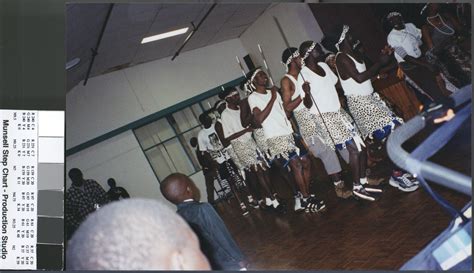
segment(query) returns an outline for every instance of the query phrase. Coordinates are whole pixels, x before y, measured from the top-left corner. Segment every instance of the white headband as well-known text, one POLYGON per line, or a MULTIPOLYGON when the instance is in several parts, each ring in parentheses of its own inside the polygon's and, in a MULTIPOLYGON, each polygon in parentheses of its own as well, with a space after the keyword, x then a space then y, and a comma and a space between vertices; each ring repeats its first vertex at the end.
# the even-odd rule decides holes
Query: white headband
POLYGON ((244 85, 245 89, 246 89, 247 93, 249 93, 253 92, 256 88, 254 84, 253 85, 253 81, 255 77, 262 69, 258 68, 252 73, 252 74, 249 80, 248 80, 246 85, 244 85))
POLYGON ((303 66, 305 66, 305 61, 304 61, 309 55, 311 51, 315 48, 316 44, 314 41, 313 41, 311 45, 307 50, 305 53, 306 54, 302 57, 301 64, 303 66))
POLYGON ((395 12, 390 12, 387 16, 386 18, 389 19, 396 16, 401 16, 401 13, 397 12, 393 11, 395 12))
POLYGON ((246 93, 248 95, 252 93, 254 91, 250 85, 250 83, 248 82, 244 84, 244 90, 246 93))
POLYGON ((291 55, 290 55, 286 62, 286 63, 281 62, 285 67, 286 72, 288 72, 288 66, 294 58, 298 57, 300 55, 298 50, 297 50, 291 55))
POLYGON ((226 103, 226 101, 225 100, 221 100, 218 102, 217 103, 215 106, 215 109, 219 108, 221 105, 226 103))
POLYGON ((225 99, 233 96, 239 93, 238 92, 238 91, 235 90, 233 91, 226 96, 225 95, 225 99))
POLYGON ((254 79, 258 72, 263 71, 259 68, 257 68, 254 72, 250 78, 250 80, 248 81, 253 82, 254 79))
POLYGON ((299 56, 299 53, 297 49, 292 55, 290 55, 285 64, 287 67, 290 64, 293 59, 299 56))
POLYGON ((422 15, 428 6, 430 4, 428 3, 424 5, 420 12, 420 15, 422 15))
POLYGON ((339 52, 340 48, 339 50, 339 44, 344 40, 346 35, 349 30, 349 26, 348 25, 344 25, 343 27, 343 31, 342 32, 339 40, 335 45, 335 46, 339 52))

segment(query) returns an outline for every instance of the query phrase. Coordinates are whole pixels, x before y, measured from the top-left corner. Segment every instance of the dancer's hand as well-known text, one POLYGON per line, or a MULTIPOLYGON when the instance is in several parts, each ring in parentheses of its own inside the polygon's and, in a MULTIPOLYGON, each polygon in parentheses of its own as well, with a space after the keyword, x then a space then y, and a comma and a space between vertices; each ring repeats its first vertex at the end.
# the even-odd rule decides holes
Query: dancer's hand
POLYGON ((309 94, 311 90, 310 83, 306 81, 302 84, 302 87, 303 91, 307 94, 309 94))
POLYGON ((391 60, 392 53, 394 52, 394 49, 387 45, 385 45, 385 47, 381 50, 379 58, 379 60, 378 60, 380 64, 384 65, 388 64, 391 60))
POLYGON ((386 46, 381 50, 381 54, 390 55, 394 52, 394 49, 388 45, 384 45, 386 46))
POLYGON ((276 99, 277 95, 278 88, 275 86, 274 85, 271 89, 271 100, 275 101, 274 100, 276 99))

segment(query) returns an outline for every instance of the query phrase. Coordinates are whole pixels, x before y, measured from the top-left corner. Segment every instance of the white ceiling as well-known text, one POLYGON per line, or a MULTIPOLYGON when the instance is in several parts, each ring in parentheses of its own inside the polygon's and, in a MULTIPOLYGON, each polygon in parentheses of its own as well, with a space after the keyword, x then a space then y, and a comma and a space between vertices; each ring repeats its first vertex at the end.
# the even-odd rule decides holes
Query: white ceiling
MULTIPOLYGON (((212 5, 208 3, 194 4, 114 4, 113 8, 99 47, 98 54, 94 61, 90 77, 145 62, 172 56, 182 44, 191 30, 191 22, 197 25, 212 5), (176 29, 190 26, 190 30, 186 34, 141 45, 141 40, 145 37, 176 29)), ((68 4, 66 10, 67 31, 66 31, 67 61, 77 57, 81 58, 80 64, 67 72, 67 90, 69 90, 85 78, 91 58, 91 48, 95 48, 97 42, 109 8, 111 4, 68 4)), ((221 3, 216 6, 183 49, 182 52, 206 46, 239 37, 265 10, 270 4, 266 3, 228 4, 221 3)))

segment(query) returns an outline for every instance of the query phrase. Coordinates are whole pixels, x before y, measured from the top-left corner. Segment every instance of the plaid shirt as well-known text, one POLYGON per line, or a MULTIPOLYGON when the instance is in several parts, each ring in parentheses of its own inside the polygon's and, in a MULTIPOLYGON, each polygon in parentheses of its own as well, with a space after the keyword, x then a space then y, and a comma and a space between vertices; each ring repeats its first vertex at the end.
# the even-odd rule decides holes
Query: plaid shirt
POLYGON ((65 218, 68 235, 69 239, 72 234, 86 218, 88 214, 95 211, 95 204, 102 205, 108 203, 109 201, 107 194, 103 188, 95 181, 90 179, 84 181, 83 190, 77 187, 72 186, 68 189, 66 194, 65 211, 65 218))

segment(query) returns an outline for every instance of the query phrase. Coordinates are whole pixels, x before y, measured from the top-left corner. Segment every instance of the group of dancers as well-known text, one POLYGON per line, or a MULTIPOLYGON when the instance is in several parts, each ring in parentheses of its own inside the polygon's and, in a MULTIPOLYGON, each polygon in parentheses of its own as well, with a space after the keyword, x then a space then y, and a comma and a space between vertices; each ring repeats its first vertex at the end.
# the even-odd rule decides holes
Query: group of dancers
MULTIPOLYGON (((270 168, 276 168, 292 190, 294 197, 294 211, 319 212, 326 208, 325 202, 315 193, 310 191, 311 173, 311 155, 322 161, 326 171, 334 185, 337 196, 344 199, 352 196, 360 200, 375 201, 382 192, 380 187, 368 183, 366 142, 374 138, 383 143, 393 130, 404 121, 394 114, 373 88, 371 79, 379 78, 379 71, 390 63, 394 54, 399 62, 408 55, 401 42, 393 48, 387 45, 382 49, 378 61, 368 68, 365 62, 360 41, 355 37, 349 26, 345 25, 338 32, 338 38, 334 46, 337 52, 330 52, 318 42, 305 41, 298 48, 290 47, 283 51, 281 60, 287 70, 278 88, 263 68, 256 68, 246 74, 245 80, 240 86, 248 96, 242 99, 236 87, 225 88, 219 95, 222 100, 215 105, 220 117, 214 121, 207 112, 198 117, 204 127, 193 141, 206 178, 208 201, 213 202, 214 181, 218 176, 226 178, 241 207, 244 215, 249 213, 248 206, 272 208, 284 214, 286 206, 278 196, 270 178, 270 168), (345 185, 341 174, 342 168, 337 153, 351 168, 351 185, 345 185), (341 105, 337 90, 339 84, 347 101, 346 111, 341 105), (245 177, 246 187, 237 188, 238 177, 245 177), (238 169, 237 176, 232 174, 231 169, 238 169), (247 194, 248 204, 243 201, 247 194)), ((392 165, 392 173, 388 184, 405 192, 412 192, 418 189, 419 182, 410 174, 392 165)), ((401 14, 392 12, 388 18, 392 21, 401 14)), ((390 38, 388 42, 396 43, 396 38, 390 38)), ((394 22, 395 27, 404 23, 394 22)))

